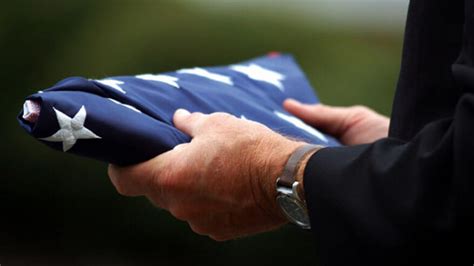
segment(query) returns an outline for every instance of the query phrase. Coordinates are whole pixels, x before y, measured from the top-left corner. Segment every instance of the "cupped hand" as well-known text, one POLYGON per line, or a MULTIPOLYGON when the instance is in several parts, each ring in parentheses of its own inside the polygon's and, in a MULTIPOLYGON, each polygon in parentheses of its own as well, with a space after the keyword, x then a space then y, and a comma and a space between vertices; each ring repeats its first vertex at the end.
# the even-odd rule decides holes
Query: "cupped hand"
POLYGON ((364 106, 338 107, 329 106, 321 104, 304 104, 292 99, 284 101, 284 106, 287 111, 298 117, 310 125, 338 138, 344 145, 353 145, 369 143, 388 136, 388 132, 390 120, 386 117, 364 106))
POLYGON ((275 182, 291 153, 304 143, 290 140, 276 133, 259 123, 239 119, 224 113, 216 113, 208 115, 200 113, 190 113, 184 110, 178 110, 173 117, 175 126, 192 137, 192 142, 177 146, 172 150, 143 163, 129 167, 109 166, 109 176, 119 193, 129 196, 144 195, 156 205, 167 210, 178 219, 188 222, 193 231, 203 235, 207 235, 216 240, 226 240, 271 230, 288 222, 281 213, 275 199, 276 195, 275 182))

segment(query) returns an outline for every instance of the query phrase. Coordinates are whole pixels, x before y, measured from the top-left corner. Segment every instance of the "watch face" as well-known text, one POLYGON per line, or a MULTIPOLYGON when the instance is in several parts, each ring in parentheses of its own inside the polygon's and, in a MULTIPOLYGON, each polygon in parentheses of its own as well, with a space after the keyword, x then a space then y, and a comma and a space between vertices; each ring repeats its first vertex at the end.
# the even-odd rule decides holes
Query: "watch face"
POLYGON ((286 195, 278 195, 277 200, 282 209, 284 213, 290 221, 306 229, 310 229, 310 223, 308 215, 306 209, 302 204, 302 203, 295 199, 286 195))

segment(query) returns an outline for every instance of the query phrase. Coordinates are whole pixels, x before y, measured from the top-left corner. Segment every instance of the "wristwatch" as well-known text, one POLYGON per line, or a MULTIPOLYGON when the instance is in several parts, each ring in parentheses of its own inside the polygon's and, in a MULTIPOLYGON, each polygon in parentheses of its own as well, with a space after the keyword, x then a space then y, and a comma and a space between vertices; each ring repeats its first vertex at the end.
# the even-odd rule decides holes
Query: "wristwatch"
POLYGON ((302 191, 303 191, 302 184, 296 181, 295 177, 297 173, 298 167, 304 157, 310 153, 322 148, 322 146, 316 145, 303 145, 295 150, 289 158, 284 168, 282 175, 277 179, 276 184, 277 195, 276 199, 283 213, 288 219, 291 222, 304 229, 311 229, 307 206, 302 191))

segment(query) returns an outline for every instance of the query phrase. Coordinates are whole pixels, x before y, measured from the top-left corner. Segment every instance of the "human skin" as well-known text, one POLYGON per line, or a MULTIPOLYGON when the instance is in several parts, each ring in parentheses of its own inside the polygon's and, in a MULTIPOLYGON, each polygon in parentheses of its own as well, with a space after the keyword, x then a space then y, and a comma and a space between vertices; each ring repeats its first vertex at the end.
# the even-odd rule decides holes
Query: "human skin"
MULTIPOLYGON (((167 210, 176 218, 187 222, 193 231, 219 241, 228 240, 275 229, 288 222, 277 205, 275 183, 291 153, 306 143, 289 139, 273 131, 260 123, 239 119, 226 113, 216 113, 208 115, 200 113, 191 113, 181 109, 174 114, 173 122, 176 127, 193 138, 191 142, 177 146, 172 150, 137 165, 122 167, 110 165, 108 172, 111 180, 119 193, 126 196, 144 196, 157 206, 167 210)), ((352 145, 371 142, 387 136, 389 119, 365 107, 332 107, 319 104, 315 105, 302 104, 288 99, 284 104, 285 109, 307 123, 339 138, 343 144, 352 145)), ((298 180, 302 181, 302 174, 308 157, 300 165, 298 180)))

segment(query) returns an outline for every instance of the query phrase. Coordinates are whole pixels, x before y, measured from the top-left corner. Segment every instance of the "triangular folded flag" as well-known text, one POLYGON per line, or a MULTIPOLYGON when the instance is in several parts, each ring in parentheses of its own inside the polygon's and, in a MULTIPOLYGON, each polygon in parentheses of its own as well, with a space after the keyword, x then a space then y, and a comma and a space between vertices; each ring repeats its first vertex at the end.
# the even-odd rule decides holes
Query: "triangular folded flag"
POLYGON ((209 67, 197 67, 159 74, 144 74, 132 76, 118 76, 97 80, 75 77, 65 79, 48 89, 28 96, 18 119, 22 127, 31 135, 54 149, 121 165, 127 165, 144 161, 169 150, 181 143, 190 142, 190 137, 174 127, 172 121, 173 114, 179 108, 206 113, 225 112, 240 118, 259 122, 284 135, 311 143, 332 146, 340 145, 335 139, 306 124, 283 109, 282 104, 285 99, 293 98, 305 103, 317 103, 318 99, 304 74, 290 55, 271 54, 269 55, 227 66, 209 67))

